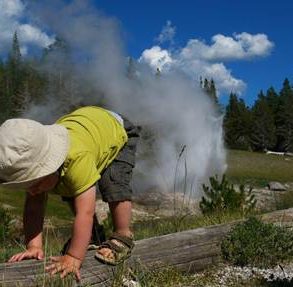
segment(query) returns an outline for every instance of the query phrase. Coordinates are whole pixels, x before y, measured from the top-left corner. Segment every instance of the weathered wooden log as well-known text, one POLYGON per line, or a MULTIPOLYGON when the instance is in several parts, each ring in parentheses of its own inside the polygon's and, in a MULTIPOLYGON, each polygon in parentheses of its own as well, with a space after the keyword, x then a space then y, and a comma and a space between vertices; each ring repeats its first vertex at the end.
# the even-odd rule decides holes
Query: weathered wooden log
MULTIPOLYGON (((168 266, 173 266, 183 271, 190 272, 200 271, 207 267, 217 263, 221 260, 220 253, 220 243, 224 237, 228 232, 237 222, 227 224, 218 225, 170 234, 137 241, 133 254, 124 266, 124 268, 161 268, 168 266)), ((28 260, 12 264, 10 263, 0 264, 0 286, 10 287, 11 286, 56 286, 44 271, 45 261, 28 260)), ((94 257, 94 251, 88 251, 81 270, 82 278, 81 286, 96 286, 98 287, 111 286, 114 278, 116 277, 120 267, 113 267, 99 263, 94 257)), ((265 221, 278 222, 292 221, 293 208, 287 210, 274 212, 262 217, 265 221)), ((61 286, 76 286, 75 280, 70 280, 73 281, 61 286)))
MULTIPOLYGON (((149 267, 156 266, 156 268, 166 266, 173 266, 181 270, 192 272, 204 269, 204 268, 219 261, 220 248, 219 243, 231 228, 232 224, 226 224, 191 230, 137 241, 132 256, 127 262, 127 266, 132 267, 149 267)), ((0 265, 0 281, 5 287, 16 286, 49 286, 50 283, 44 284, 44 282, 49 282, 49 277, 44 273, 44 268, 46 264, 44 261, 27 260, 17 263, 8 263, 0 265)), ((94 251, 88 251, 86 258, 81 269, 82 279, 81 285, 92 286, 111 286, 117 267, 108 266, 100 263, 94 258, 94 251)))

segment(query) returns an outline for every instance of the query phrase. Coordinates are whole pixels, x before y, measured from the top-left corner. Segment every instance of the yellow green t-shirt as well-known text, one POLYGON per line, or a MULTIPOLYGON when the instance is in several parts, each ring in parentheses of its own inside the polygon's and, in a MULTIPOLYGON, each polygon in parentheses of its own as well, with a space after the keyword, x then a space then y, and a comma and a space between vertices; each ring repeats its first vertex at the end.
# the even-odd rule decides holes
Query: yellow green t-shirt
POLYGON ((66 158, 61 168, 60 180, 55 189, 56 193, 64 197, 74 197, 86 190, 98 181, 101 177, 101 173, 113 160, 127 141, 127 135, 125 130, 119 121, 107 110, 97 107, 90 106, 77 109, 73 112, 60 118, 56 123, 67 128, 69 135, 70 147, 66 158))

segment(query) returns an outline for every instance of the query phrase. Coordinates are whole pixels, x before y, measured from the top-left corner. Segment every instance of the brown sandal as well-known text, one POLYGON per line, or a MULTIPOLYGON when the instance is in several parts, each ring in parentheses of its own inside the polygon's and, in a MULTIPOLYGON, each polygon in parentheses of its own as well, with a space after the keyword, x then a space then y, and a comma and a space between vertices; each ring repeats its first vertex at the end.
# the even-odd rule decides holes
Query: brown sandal
POLYGON ((132 250, 134 246, 134 241, 133 237, 130 237, 124 236, 118 233, 113 233, 108 240, 107 240, 100 245, 97 249, 97 251, 95 255, 95 258, 104 263, 112 265, 116 265, 121 263, 130 257, 132 250), (103 248, 107 248, 111 250, 114 256, 114 258, 109 258, 97 252, 103 248), (116 240, 119 244, 115 243, 116 240))

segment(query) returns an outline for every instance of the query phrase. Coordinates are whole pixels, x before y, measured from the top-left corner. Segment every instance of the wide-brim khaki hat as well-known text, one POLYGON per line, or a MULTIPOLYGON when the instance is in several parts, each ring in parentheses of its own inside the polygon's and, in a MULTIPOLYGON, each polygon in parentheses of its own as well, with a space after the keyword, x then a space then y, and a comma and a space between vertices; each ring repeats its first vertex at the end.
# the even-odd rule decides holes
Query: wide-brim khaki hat
POLYGON ((69 147, 69 136, 66 128, 58 124, 48 125, 44 125, 36 121, 25 119, 11 119, 4 122, 0 127, 0 185, 4 187, 15 188, 28 188, 35 180, 56 172, 66 159, 69 147))

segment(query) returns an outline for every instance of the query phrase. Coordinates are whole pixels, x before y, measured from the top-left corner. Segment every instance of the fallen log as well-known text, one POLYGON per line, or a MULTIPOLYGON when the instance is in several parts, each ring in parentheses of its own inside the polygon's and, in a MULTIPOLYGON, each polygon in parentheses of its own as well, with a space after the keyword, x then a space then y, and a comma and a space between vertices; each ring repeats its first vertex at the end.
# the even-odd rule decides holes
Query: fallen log
MULTIPOLYGON (((136 241, 135 248, 131 257, 122 267, 136 269, 137 267, 146 268, 162 268, 168 266, 172 266, 185 272, 194 272, 202 270, 221 261, 220 250, 220 243, 224 237, 238 221, 232 223, 201 228, 140 240, 136 241)), ((48 276, 44 271, 46 261, 28 260, 16 263, 8 263, 0 264, 0 286, 10 287, 13 286, 23 287, 38 286, 58 286, 51 283, 53 279, 48 276)), ((121 268, 105 265, 98 262, 94 257, 94 251, 88 251, 81 270, 82 280, 79 286, 93 286, 102 287, 111 286, 114 279, 121 268)), ((280 221, 284 223, 285 219, 292 220, 293 209, 289 209, 270 213, 266 216, 263 216, 264 221, 268 221, 273 222, 280 221)), ((71 279, 68 284, 63 286, 77 286, 74 280, 71 279)))
MULTIPOLYGON (((138 265, 143 267, 160 266, 173 266, 181 270, 191 272, 202 270, 208 266, 219 261, 220 248, 219 243, 231 228, 232 224, 226 224, 191 230, 137 241, 131 258, 126 264, 131 267, 138 265)), ((45 261, 27 260, 16 263, 6 263, 0 265, 0 281, 5 287, 16 286, 49 286, 43 283, 51 279, 44 273, 45 261)), ((88 251, 86 258, 81 269, 82 279, 81 285, 92 286, 111 286, 112 281, 115 276, 115 267, 105 265, 98 262, 94 257, 94 251, 88 251)))

